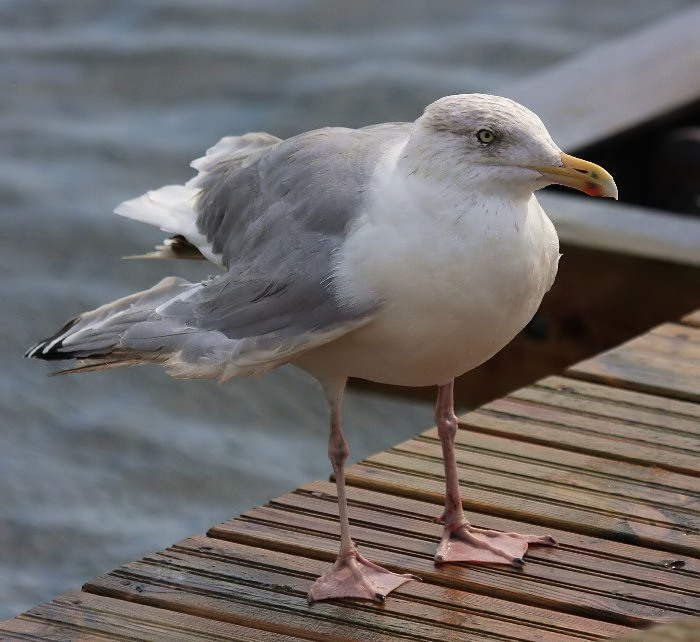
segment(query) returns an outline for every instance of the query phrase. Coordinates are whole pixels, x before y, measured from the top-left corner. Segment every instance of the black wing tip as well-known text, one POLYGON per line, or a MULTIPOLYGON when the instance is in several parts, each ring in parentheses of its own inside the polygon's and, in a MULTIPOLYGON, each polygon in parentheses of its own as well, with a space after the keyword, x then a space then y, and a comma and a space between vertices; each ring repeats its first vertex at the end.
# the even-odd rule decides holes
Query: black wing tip
POLYGON ((79 357, 76 353, 68 352, 61 352, 57 349, 61 347, 60 342, 48 350, 45 349, 51 341, 42 341, 28 350, 24 355, 25 358, 34 358, 51 361, 54 360, 63 360, 77 358, 79 357))
POLYGON ((27 358, 50 359, 51 358, 48 353, 44 351, 52 339, 46 339, 41 341, 34 345, 25 352, 23 356, 27 358))
POLYGON ((41 348, 43 341, 42 343, 36 344, 30 348, 24 353, 23 357, 26 358, 36 358, 37 356, 37 351, 41 348))
POLYGON ((45 360, 58 360, 71 359, 76 357, 76 353, 66 352, 61 352, 62 342, 60 341, 51 346, 53 339, 46 339, 33 346, 23 354, 25 358, 35 358, 45 360))
POLYGON ((50 337, 39 342, 27 350, 24 354, 24 358, 36 358, 46 360, 59 360, 75 358, 77 353, 71 352, 64 352, 60 351, 63 345, 63 339, 70 328, 78 322, 79 316, 67 322, 60 330, 50 337))

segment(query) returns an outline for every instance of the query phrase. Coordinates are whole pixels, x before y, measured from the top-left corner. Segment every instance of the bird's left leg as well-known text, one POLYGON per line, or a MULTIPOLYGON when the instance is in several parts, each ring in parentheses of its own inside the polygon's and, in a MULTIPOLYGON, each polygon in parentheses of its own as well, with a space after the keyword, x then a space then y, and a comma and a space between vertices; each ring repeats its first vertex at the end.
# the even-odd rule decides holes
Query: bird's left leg
POLYGON ((437 521, 444 524, 444 532, 435 556, 435 563, 456 562, 494 563, 509 564, 518 567, 523 566, 523 558, 529 544, 555 545, 554 539, 549 536, 527 535, 475 528, 466 519, 463 511, 457 469, 454 445, 458 426, 458 421, 454 411, 453 382, 439 386, 435 416, 438 432, 442 447, 446 482, 445 509, 442 515, 437 521))
POLYGON ((366 559, 359 552, 349 533, 349 524, 345 491, 344 466, 349 453, 349 448, 341 430, 340 407, 343 391, 341 387, 339 391, 332 395, 327 393, 331 407, 331 417, 328 453, 336 480, 338 500, 341 537, 340 548, 334 565, 312 585, 308 595, 309 602, 335 598, 363 599, 383 602, 387 594, 404 583, 418 578, 409 574, 399 574, 389 571, 366 559))

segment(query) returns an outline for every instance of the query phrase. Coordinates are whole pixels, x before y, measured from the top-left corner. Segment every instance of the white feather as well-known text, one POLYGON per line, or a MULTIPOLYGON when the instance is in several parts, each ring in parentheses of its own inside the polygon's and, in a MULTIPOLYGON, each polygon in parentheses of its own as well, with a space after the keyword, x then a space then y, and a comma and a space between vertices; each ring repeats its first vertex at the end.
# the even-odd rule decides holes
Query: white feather
POLYGON ((153 225, 172 235, 182 235, 210 261, 218 266, 222 265, 222 255, 213 252, 212 246, 204 235, 200 233, 197 227, 196 199, 199 191, 199 186, 210 170, 223 161, 239 161, 243 167, 247 158, 260 147, 266 147, 280 140, 266 133, 250 133, 240 136, 226 136, 206 151, 205 156, 192 161, 191 166, 199 172, 184 185, 168 185, 122 203, 115 208, 114 212, 119 215, 153 225))

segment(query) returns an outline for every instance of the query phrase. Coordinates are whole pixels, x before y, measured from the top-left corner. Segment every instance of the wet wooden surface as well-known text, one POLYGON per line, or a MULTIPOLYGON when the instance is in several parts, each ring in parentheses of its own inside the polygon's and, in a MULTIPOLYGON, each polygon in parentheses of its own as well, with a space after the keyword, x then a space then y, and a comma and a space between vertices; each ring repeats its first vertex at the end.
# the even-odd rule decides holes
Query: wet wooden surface
POLYGON ((393 570, 420 575, 422 582, 410 582, 391 594, 385 604, 339 602, 308 604, 305 596, 315 577, 333 560, 338 544, 335 486, 319 480, 164 550, 130 563, 0 625, 0 639, 69 640, 83 639, 180 640, 590 640, 615 638, 656 623, 683 622, 700 612, 700 310, 675 323, 666 323, 618 347, 572 367, 563 376, 549 377, 461 416, 457 455, 465 508, 474 525, 503 530, 549 533, 560 543, 557 548, 530 548, 525 568, 432 564, 441 529, 432 519, 440 513, 443 491, 441 454, 435 428, 351 467, 348 472, 350 518, 354 538, 369 558, 393 570))

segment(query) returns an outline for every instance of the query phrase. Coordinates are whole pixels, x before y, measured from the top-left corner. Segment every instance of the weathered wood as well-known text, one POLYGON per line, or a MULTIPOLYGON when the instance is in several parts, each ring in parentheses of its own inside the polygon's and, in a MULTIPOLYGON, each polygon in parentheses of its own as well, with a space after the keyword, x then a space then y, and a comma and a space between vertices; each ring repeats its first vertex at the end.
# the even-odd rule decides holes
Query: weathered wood
MULTIPOLYGON (((435 567, 432 558, 442 528, 427 519, 425 513, 434 514, 440 511, 435 505, 425 504, 422 519, 407 513, 405 499, 374 495, 372 506, 352 506, 350 514, 356 541, 371 558, 393 570, 418 574, 426 583, 442 585, 509 601, 622 623, 640 625, 656 619, 673 617, 673 613, 695 614, 700 608, 700 596, 692 596, 692 583, 671 590, 663 581, 664 569, 645 569, 643 578, 634 578, 640 561, 669 558, 654 551, 637 550, 639 562, 610 562, 593 549, 586 563, 581 562, 587 555, 575 554, 564 533, 558 532, 566 549, 533 548, 524 570, 517 571, 509 567, 489 567, 450 565, 435 567), (391 509, 386 511, 378 507, 381 501, 391 509)), ((273 546, 278 550, 332 560, 337 546, 335 521, 329 518, 333 515, 332 490, 328 487, 327 499, 309 497, 306 510, 285 511, 276 506, 256 509, 247 514, 245 519, 233 520, 215 529, 211 534, 254 546, 273 546)), ((524 525, 479 515, 475 523, 480 526, 507 525, 522 529, 524 525)), ((400 590, 410 590, 410 584, 400 590)))
POLYGON ((81 592, 71 592, 0 625, 0 639, 273 640, 534 640, 558 642, 616 637, 634 628, 700 614, 700 477, 697 464, 700 441, 700 409, 686 375, 699 362, 700 330, 691 323, 664 324, 610 352, 590 360, 587 372, 609 367, 611 353, 643 365, 620 370, 617 378, 585 376, 549 377, 461 417, 456 440, 456 456, 464 506, 473 525, 504 531, 549 533, 559 542, 558 547, 530 547, 525 568, 458 564, 434 565, 433 555, 443 527, 433 519, 441 513, 444 491, 441 449, 435 428, 347 469, 349 513, 353 537, 368 557, 392 570, 417 574, 424 580, 401 585, 384 605, 339 601, 309 605, 305 596, 315 578, 334 560, 338 545, 336 485, 317 481, 193 537, 88 582, 81 592), (658 384, 673 369, 685 375, 658 384), (655 377, 654 393, 640 391, 655 377))
POLYGON ((631 437, 618 436, 617 432, 635 424, 626 424, 623 420, 604 422, 556 407, 546 412, 539 407, 540 417, 533 416, 536 412, 525 404, 507 398, 493 402, 462 417, 462 422, 468 430, 517 439, 611 460, 643 465, 652 460, 658 468, 688 475, 698 475, 697 457, 692 453, 657 445, 640 429, 630 429, 631 437))
POLYGON ((646 351, 673 358, 691 362, 700 361, 700 330, 675 323, 666 323, 651 329, 646 333, 633 339, 628 343, 630 348, 646 351))
MULTIPOLYGON (((334 631, 336 626, 352 626, 356 639, 372 639, 374 635, 405 631, 406 622, 411 621, 411 639, 470 639, 497 638, 561 640, 591 636, 601 631, 596 621, 573 615, 563 614, 522 604, 512 604, 496 597, 468 594, 451 587, 412 583, 403 586, 385 605, 346 603, 305 605, 305 593, 316 575, 326 567, 327 563, 314 558, 320 555, 331 559, 335 542, 324 534, 304 536, 303 541, 314 557, 301 555, 295 546, 293 554, 203 537, 186 539, 157 557, 148 557, 149 566, 132 564, 89 584, 89 590, 128 595, 130 599, 155 603, 172 608, 179 605, 176 589, 190 591, 197 586, 201 609, 212 609, 210 617, 227 618, 234 608, 238 616, 255 612, 242 603, 266 605, 288 623, 293 623, 299 612, 301 627, 308 618, 316 623, 317 629, 334 631), (206 587, 199 586, 206 574, 206 587), (160 585, 167 585, 168 590, 160 590, 160 585)), ((619 625, 607 624, 602 629, 609 635, 625 629, 619 625)), ((281 534, 282 540, 294 530, 281 534)), ((328 520, 317 520, 323 527, 328 520)))
MULTIPOLYGON (((401 606, 400 596, 390 611, 371 605, 360 604, 320 603, 309 607, 306 594, 320 565, 306 560, 299 556, 281 556, 269 550, 258 549, 256 562, 230 563, 219 559, 224 546, 208 538, 199 543, 200 550, 211 550, 215 555, 209 559, 171 549, 125 566, 108 575, 91 580, 84 588, 88 591, 221 621, 274 630, 313 640, 374 640, 386 636, 407 639, 406 617, 394 611, 401 606)), ((461 639, 479 639, 474 635, 468 636, 468 629, 458 632, 432 623, 413 621, 410 628, 416 639, 461 639)))
MULTIPOLYGON (((627 574, 635 577, 639 573, 644 573, 644 581, 650 585, 663 586, 676 590, 692 593, 700 576, 700 555, 687 558, 681 572, 669 572, 669 568, 660 561, 669 557, 663 553, 647 551, 633 545, 592 537, 578 531, 561 531, 548 526, 547 530, 559 543, 557 548, 532 548, 527 557, 534 559, 554 559, 560 556, 575 555, 574 567, 592 571, 599 570, 601 560, 632 565, 635 571, 627 574)), ((440 535, 440 528, 434 524, 434 517, 441 512, 441 503, 425 501, 410 497, 394 496, 355 486, 347 489, 353 522, 367 525, 376 524, 380 529, 401 532, 416 532, 419 538, 434 540, 440 535)), ((273 500, 270 505, 287 511, 317 514, 333 520, 337 515, 334 485, 319 481, 312 483, 297 491, 273 500)), ((532 526, 515 520, 482 513, 470 512, 471 522, 479 526, 503 531, 532 530, 532 526)), ((210 534, 225 537, 225 531, 229 521, 211 530, 210 534)))
MULTIPOLYGON (((618 503, 622 503, 622 514, 634 513, 636 504, 657 506, 673 522, 672 515, 680 520, 690 517, 700 519, 700 481, 671 473, 667 474, 663 484, 658 477, 652 477, 646 467, 622 463, 612 466, 609 460, 561 451, 533 444, 525 444, 507 439, 463 430, 457 443, 456 456, 465 485, 496 487, 503 484, 507 493, 509 488, 516 487, 520 493, 525 491, 523 484, 530 484, 537 491, 546 486, 540 496, 547 501, 553 501, 559 493, 572 504, 578 496, 582 501, 575 504, 608 511, 618 503), (485 476, 484 472, 492 474, 492 478, 485 476), (548 455, 558 457, 547 460, 548 455)), ((421 475, 442 478, 442 454, 436 430, 432 429, 419 438, 398 444, 388 452, 379 453, 367 459, 366 464, 399 469, 405 466, 421 475)))
POLYGON ((671 433, 700 436, 700 405, 656 395, 647 394, 629 390, 611 387, 591 382, 555 376, 543 379, 530 386, 514 391, 509 397, 531 401, 542 405, 551 406, 587 415, 649 427, 666 435, 671 433))
POLYGON ((307 605, 305 594, 315 575, 321 571, 323 564, 296 554, 291 556, 276 552, 203 538, 183 542, 163 553, 146 559, 147 564, 135 563, 90 583, 88 589, 154 604, 162 608, 194 610, 216 620, 244 619, 295 631, 312 639, 348 639, 371 640, 384 636, 413 639, 480 639, 479 635, 497 635, 508 628, 517 635, 517 625, 488 618, 473 612, 462 614, 458 599, 447 609, 433 606, 445 594, 438 590, 434 599, 423 601, 406 599, 406 595, 395 593, 393 601, 385 605, 343 603, 307 605))
POLYGON ((193 616, 174 611, 159 609, 127 601, 94 595, 86 592, 71 591, 63 594, 42 605, 35 607, 14 619, 0 622, 0 640, 63 640, 67 642, 78 640, 146 640, 150 642, 229 641, 291 642, 307 638, 294 637, 193 616))
MULTIPOLYGON (((464 507, 470 511, 488 512, 495 515, 512 517, 526 523, 538 525, 538 531, 551 526, 563 530, 576 530, 593 536, 641 545, 665 551, 672 555, 696 555, 700 544, 700 536, 696 527, 686 528, 690 520, 685 515, 682 523, 674 523, 667 519, 664 513, 654 506, 641 503, 632 504, 631 508, 638 510, 639 514, 626 514, 620 510, 620 504, 613 504, 609 511, 599 508, 539 497, 533 492, 526 492, 514 487, 509 493, 505 487, 485 487, 472 483, 462 482, 464 507)), ((410 471, 357 464, 348 471, 348 483, 393 494, 416 497, 437 503, 444 495, 444 484, 436 477, 431 479, 414 475, 410 471)))
POLYGON ((616 348, 572 366, 567 372, 571 376, 602 382, 619 387, 655 393, 674 398, 696 401, 700 401, 700 360, 697 353, 700 342, 700 329, 684 325, 665 325, 654 329, 646 335, 634 339, 616 348))
POLYGON ((670 444, 663 441, 662 422, 657 431, 621 419, 615 420, 595 417, 552 406, 539 406, 507 397, 488 404, 477 410, 462 417, 462 421, 468 429, 504 436, 513 436, 523 440, 605 458, 644 465, 651 461, 661 468, 689 475, 698 475, 697 458, 692 450, 684 450, 685 446, 692 447, 698 442, 695 436, 677 436, 670 432, 668 437, 675 437, 670 444))

